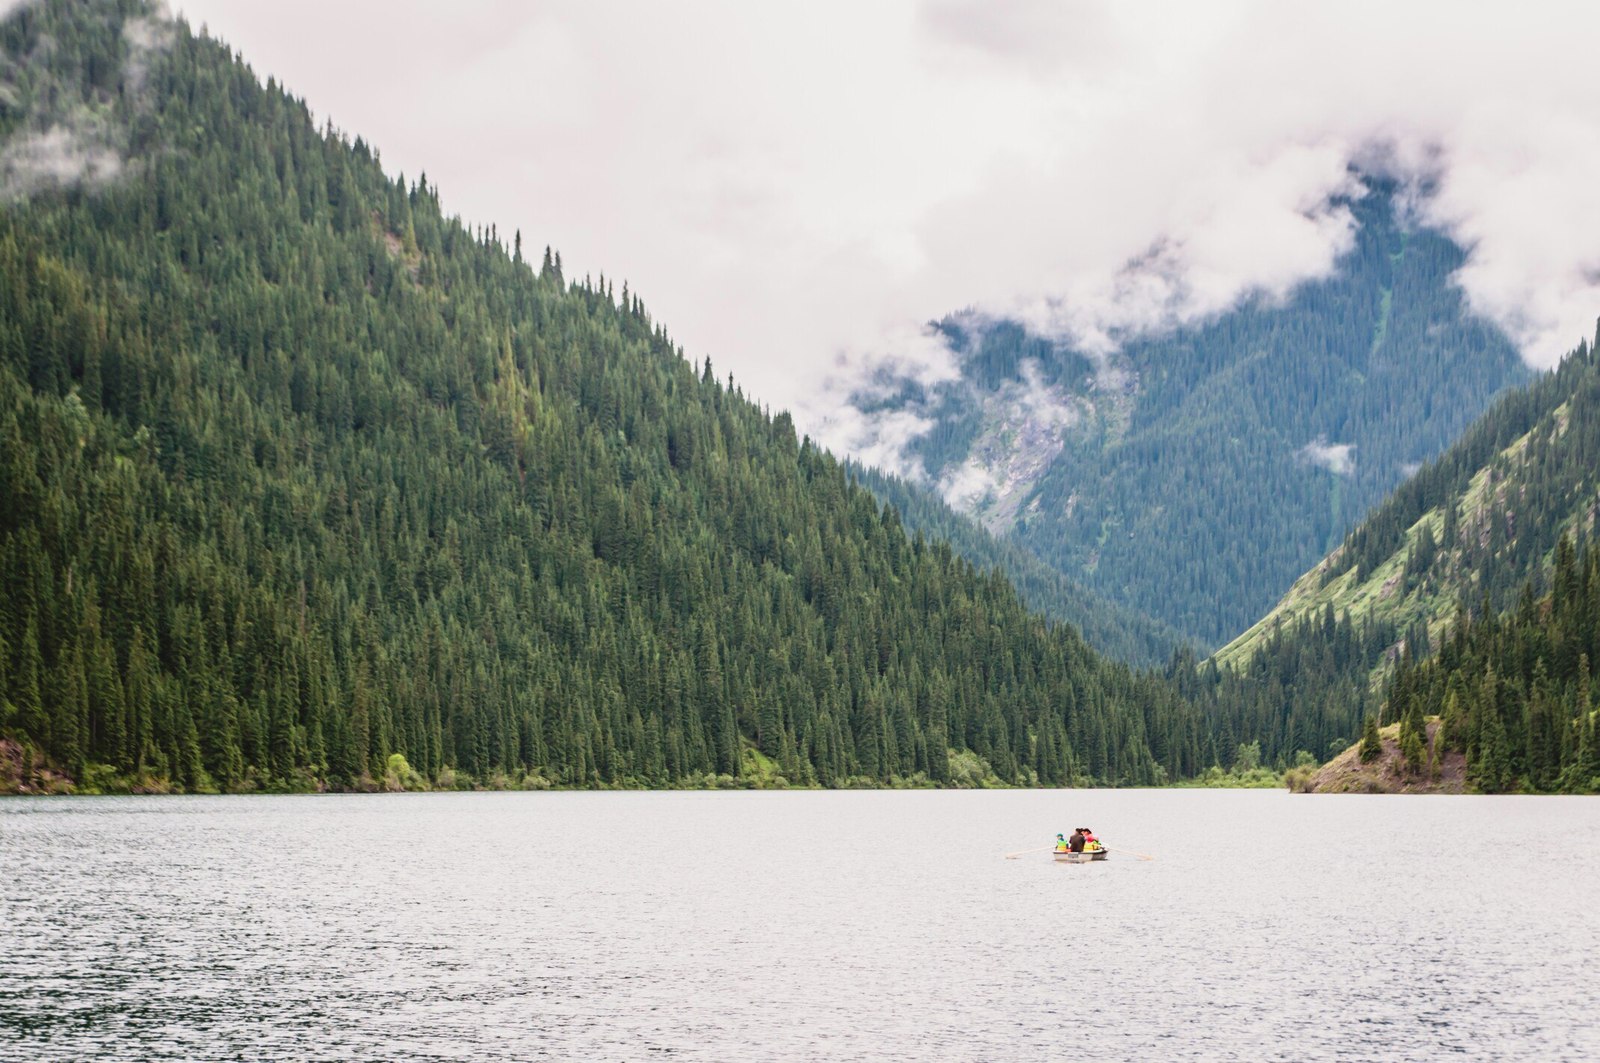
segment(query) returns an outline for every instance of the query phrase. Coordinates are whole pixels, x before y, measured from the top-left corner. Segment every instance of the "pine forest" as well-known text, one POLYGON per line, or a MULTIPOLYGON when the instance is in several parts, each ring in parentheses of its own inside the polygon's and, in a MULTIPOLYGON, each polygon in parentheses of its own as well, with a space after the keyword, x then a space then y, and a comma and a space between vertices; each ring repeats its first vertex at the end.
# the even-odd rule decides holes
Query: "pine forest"
POLYGON ((87 787, 204 790, 431 785, 597 786, 1149 783, 1194 773, 1209 755, 1199 715, 1162 680, 1098 658, 1071 629, 1028 613, 1007 581, 916 535, 779 414, 758 408, 708 363, 692 366, 624 284, 563 277, 560 256, 444 216, 427 178, 388 177, 368 144, 310 120, 308 108, 181 23, 153 50, 142 3, 29 6, 0 27, 8 79, 4 134, 73 128, 126 156, 115 179, 33 191, 0 212, 0 712, 0 725, 87 787))

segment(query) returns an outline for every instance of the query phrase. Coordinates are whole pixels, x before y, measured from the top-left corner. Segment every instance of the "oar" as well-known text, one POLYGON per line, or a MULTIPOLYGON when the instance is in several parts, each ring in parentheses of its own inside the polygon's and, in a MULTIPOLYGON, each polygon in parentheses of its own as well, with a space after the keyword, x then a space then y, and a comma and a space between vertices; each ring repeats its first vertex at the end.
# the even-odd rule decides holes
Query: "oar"
POLYGON ((1014 859, 1024 855, 1054 849, 1054 844, 1043 847, 1011 853, 1005 854, 1005 859, 1014 859))
POLYGON ((1113 849, 1110 847, 1103 847, 1109 852, 1120 852, 1137 857, 1142 860, 1148 861, 1152 861, 1156 859, 1155 857, 1148 855, 1121 848, 1113 849))

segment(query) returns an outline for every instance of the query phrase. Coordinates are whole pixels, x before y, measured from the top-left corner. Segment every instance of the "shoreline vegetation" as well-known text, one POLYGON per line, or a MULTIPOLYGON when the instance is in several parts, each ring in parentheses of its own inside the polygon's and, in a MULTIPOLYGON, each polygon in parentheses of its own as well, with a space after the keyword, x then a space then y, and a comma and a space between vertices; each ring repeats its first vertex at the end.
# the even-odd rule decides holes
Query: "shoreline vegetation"
MULTIPOLYGON (((0 737, 0 796, 116 796, 149 795, 442 793, 446 792, 832 790, 1126 789, 1147 788, 1149 784, 1105 785, 1086 778, 1072 780, 1062 787, 1004 781, 984 759, 968 751, 949 750, 949 780, 937 783, 924 773, 880 779, 863 776, 844 777, 827 786, 815 778, 789 779, 774 760, 754 748, 745 748, 740 776, 708 773, 676 780, 628 779, 577 784, 532 771, 516 776, 500 771, 483 778, 447 766, 431 780, 415 769, 402 753, 390 754, 382 777, 365 774, 346 783, 301 773, 287 779, 255 778, 243 787, 223 788, 213 784, 187 790, 164 776, 120 774, 106 764, 86 764, 83 779, 75 779, 32 747, 0 737)), ((1261 763, 1258 743, 1240 746, 1232 769, 1214 765, 1197 777, 1156 783, 1154 789, 1286 789, 1295 794, 1423 794, 1478 795, 1484 792, 1469 783, 1465 756, 1440 743, 1440 718, 1429 716, 1420 760, 1408 757, 1399 723, 1377 729, 1377 751, 1364 753, 1360 741, 1322 765, 1303 750, 1292 766, 1281 770, 1261 763)), ((1496 793, 1549 794, 1526 787, 1496 793)))
MULTIPOLYGON (((228 794, 399 793, 448 792, 798 790, 1028 789, 1042 787, 1040 782, 1014 783, 1001 779, 984 759, 969 751, 949 750, 950 770, 948 781, 936 782, 920 771, 910 777, 894 776, 886 780, 862 776, 842 777, 829 786, 813 778, 790 779, 776 762, 753 747, 744 749, 741 775, 705 773, 695 777, 662 781, 632 779, 574 784, 533 770, 516 776, 500 771, 483 778, 448 767, 431 780, 415 769, 402 753, 390 754, 382 777, 365 774, 346 783, 301 773, 286 779, 255 778, 247 786, 222 788, 209 779, 204 787, 185 788, 156 773, 120 774, 107 764, 86 764, 82 779, 74 778, 32 747, 0 738, 0 796, 91 796, 228 794)), ((1157 782, 1157 788, 1267 789, 1282 787, 1290 773, 1259 765, 1259 745, 1241 747, 1235 768, 1226 770, 1216 764, 1197 778, 1157 782)), ((1067 789, 1141 788, 1147 784, 1107 786, 1085 778, 1069 781, 1067 789)), ((1312 762, 1309 754, 1301 753, 1298 768, 1312 762)))

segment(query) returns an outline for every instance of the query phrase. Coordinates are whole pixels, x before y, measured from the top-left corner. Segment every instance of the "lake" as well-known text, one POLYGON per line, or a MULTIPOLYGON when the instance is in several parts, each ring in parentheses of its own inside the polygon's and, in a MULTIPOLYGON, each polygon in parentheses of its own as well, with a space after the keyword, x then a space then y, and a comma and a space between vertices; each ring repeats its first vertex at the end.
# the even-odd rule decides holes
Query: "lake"
POLYGON ((1081 1054, 1099 1060, 1600 1059, 1600 798, 1297 796, 1275 791, 1091 791, 504 793, 367 796, 36 798, 0 800, 0 1059, 559 1060, 1045 1060, 1081 1054), (1059 865, 1046 853, 1002 858, 1087 824, 1117 851, 1103 864, 1059 865))

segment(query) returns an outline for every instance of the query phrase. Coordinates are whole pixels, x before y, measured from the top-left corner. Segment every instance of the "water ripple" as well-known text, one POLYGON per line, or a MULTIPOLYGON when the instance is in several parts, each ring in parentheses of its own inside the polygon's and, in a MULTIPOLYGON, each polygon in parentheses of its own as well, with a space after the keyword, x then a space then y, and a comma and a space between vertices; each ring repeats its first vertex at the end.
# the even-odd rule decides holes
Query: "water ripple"
POLYGON ((1046 1060, 1087 1053, 1100 1060, 1600 1059, 1592 982, 1600 941, 1592 888, 1600 878, 1600 800, 1561 798, 1299 798, 1260 792, 1092 791, 1086 792, 700 794, 481 794, 366 797, 17 799, 0 803, 0 1059, 833 1060, 1046 1060), (1079 822, 1160 859, 1059 866, 1046 855, 999 859, 1079 822))

